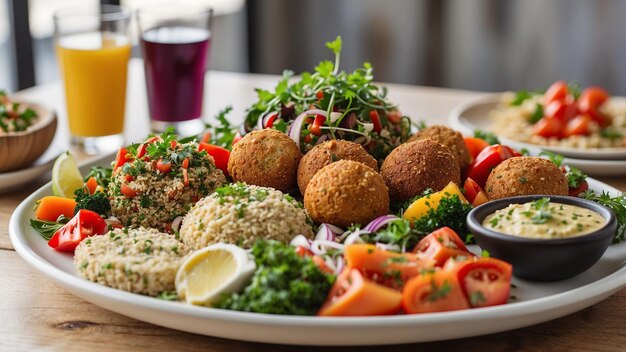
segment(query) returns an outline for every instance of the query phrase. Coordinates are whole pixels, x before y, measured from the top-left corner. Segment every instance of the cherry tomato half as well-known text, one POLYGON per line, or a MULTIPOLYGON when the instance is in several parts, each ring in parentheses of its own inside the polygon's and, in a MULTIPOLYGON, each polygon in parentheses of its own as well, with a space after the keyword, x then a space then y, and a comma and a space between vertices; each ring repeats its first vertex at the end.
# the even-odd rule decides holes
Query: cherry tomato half
POLYGON ((412 252, 421 257, 431 259, 435 261, 435 265, 441 267, 451 258, 464 257, 472 257, 474 256, 466 247, 462 240, 454 231, 448 227, 444 227, 433 232, 422 239, 415 247, 412 252))
POLYGON ((48 243, 48 245, 58 251, 73 252, 78 245, 84 238, 95 235, 100 235, 105 233, 107 229, 107 225, 100 215, 95 212, 89 210, 81 209, 70 221, 54 233, 48 243))
POLYGON ((353 269, 347 268, 338 276, 332 288, 326 301, 320 309, 317 315, 324 316, 360 316, 383 315, 395 314, 399 311, 402 303, 402 294, 396 290, 378 284, 365 278, 357 269, 353 269))
POLYGON ((560 138, 562 135, 563 130, 565 125, 563 121, 559 119, 551 117, 542 117, 533 127, 533 134, 541 136, 545 138, 549 138, 553 137, 560 138))
POLYGON ((201 151, 205 151, 213 157, 216 167, 220 169, 225 175, 228 175, 228 163, 230 156, 230 151, 222 147, 206 143, 199 143, 198 150, 201 151))
POLYGON ((544 116, 550 118, 554 118, 564 122, 566 122, 575 117, 578 111, 576 104, 573 100, 568 97, 563 101, 557 100, 553 101, 546 106, 544 110, 544 116))
POLYGON ((472 307, 480 307, 498 305, 506 303, 509 296, 512 272, 512 266, 505 262, 494 258, 476 257, 472 257, 464 261, 452 261, 446 264, 443 270, 448 270, 456 274, 458 280, 468 301, 472 307))
POLYGON ((420 274, 424 269, 428 269, 434 267, 435 261, 421 258, 414 254, 408 253, 398 253, 384 250, 370 244, 351 244, 344 247, 344 256, 348 268, 358 269, 365 277, 379 284, 396 289, 402 289, 403 285, 411 278, 420 274))
POLYGON ((402 295, 402 306, 404 311, 410 314, 459 310, 469 308, 469 305, 457 278, 452 272, 440 270, 438 270, 433 273, 428 273, 414 278, 409 281, 404 288, 402 295))
POLYGON ((566 81, 560 80, 551 85, 548 89, 544 95, 544 106, 548 106, 551 102, 556 101, 564 101, 567 96, 568 92, 568 87, 566 81))
POLYGON ((602 104, 603 104, 609 99, 609 95, 606 91, 601 88, 597 87, 587 87, 582 93, 578 100, 579 109, 582 114, 586 114, 590 116, 593 120, 599 123, 601 127, 605 127, 609 124, 609 120, 599 110, 602 104))
POLYGON ((505 160, 515 156, 521 155, 507 146, 495 144, 497 145, 492 145, 482 150, 477 156, 473 163, 467 168, 467 177, 471 178, 482 188, 483 188, 492 169, 505 160))
POLYGON ((592 120, 592 119, 589 115, 585 114, 583 115, 579 115, 572 119, 573 120, 568 121, 563 132, 563 136, 567 137, 575 135, 588 135, 590 131, 589 126, 592 120))

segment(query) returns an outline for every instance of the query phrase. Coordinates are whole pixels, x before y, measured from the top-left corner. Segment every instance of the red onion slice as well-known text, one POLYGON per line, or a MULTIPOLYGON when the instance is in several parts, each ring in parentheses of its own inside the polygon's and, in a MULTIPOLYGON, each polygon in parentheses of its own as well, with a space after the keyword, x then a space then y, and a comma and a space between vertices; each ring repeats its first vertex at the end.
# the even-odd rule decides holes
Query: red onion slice
POLYGON ((307 249, 310 249, 311 245, 311 241, 304 236, 302 235, 296 235, 298 236, 294 237, 290 243, 291 246, 298 247, 303 247, 307 249))
POLYGON ((310 115, 316 115, 318 114, 327 117, 327 112, 322 110, 316 109, 312 109, 304 112, 297 116, 293 122, 290 128, 289 133, 289 137, 300 147, 300 139, 302 126, 305 118, 310 115))
POLYGON ((385 215, 375 219, 363 228, 363 230, 371 232, 375 232, 379 230, 391 222, 399 219, 397 216, 393 215, 385 215))
POLYGON ((339 250, 343 251, 344 246, 342 244, 332 241, 320 240, 316 240, 311 243, 310 250, 316 255, 322 255, 326 254, 327 250, 326 248, 330 248, 339 250))
POLYGON ((336 241, 335 235, 332 230, 331 230, 327 224, 324 224, 320 225, 319 229, 315 237, 315 240, 317 240, 336 241))

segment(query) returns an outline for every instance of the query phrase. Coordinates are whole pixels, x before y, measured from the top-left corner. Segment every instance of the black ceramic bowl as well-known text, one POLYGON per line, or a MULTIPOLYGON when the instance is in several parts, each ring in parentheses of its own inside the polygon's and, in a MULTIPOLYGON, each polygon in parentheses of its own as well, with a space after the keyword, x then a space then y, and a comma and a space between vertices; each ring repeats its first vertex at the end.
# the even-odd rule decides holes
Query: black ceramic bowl
POLYGON ((512 264, 514 276, 537 281, 555 281, 570 278, 587 270, 598 261, 612 242, 617 226, 616 218, 611 210, 594 202, 575 197, 540 195, 520 196, 500 199, 488 202, 472 210, 467 217, 467 223, 479 246, 483 249, 488 251, 492 257, 504 260, 512 264), (490 214, 511 204, 522 204, 540 199, 544 197, 550 198, 552 202, 579 206, 596 212, 606 219, 606 223, 601 229, 589 234, 571 238, 545 239, 525 238, 500 233, 483 227, 481 222, 490 214))

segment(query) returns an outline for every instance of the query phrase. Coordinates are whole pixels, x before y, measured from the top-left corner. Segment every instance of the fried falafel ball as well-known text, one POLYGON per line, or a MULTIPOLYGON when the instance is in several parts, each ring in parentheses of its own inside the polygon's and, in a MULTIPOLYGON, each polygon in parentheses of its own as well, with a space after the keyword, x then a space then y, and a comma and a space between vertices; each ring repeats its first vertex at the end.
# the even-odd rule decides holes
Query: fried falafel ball
POLYGON ((448 147, 431 139, 424 139, 402 144, 393 150, 384 161, 381 168, 381 173, 389 190, 390 198, 395 202, 402 202, 421 194, 427 189, 438 191, 444 188, 448 183, 453 182, 460 184, 460 169, 454 156, 448 147))
POLYGON ((471 161, 471 156, 461 133, 446 126, 438 125, 434 125, 429 127, 425 128, 409 138, 408 142, 422 139, 429 138, 448 147, 456 159, 462 172, 468 167, 471 161))
POLYGON ((386 185, 381 175, 373 169, 360 162, 348 160, 340 160, 324 167, 314 175, 306 188, 304 199, 305 209, 314 221, 320 223, 328 223, 343 227, 347 227, 353 224, 359 224, 364 225, 378 217, 389 213, 389 197, 386 185))
POLYGON ((307 186, 313 176, 325 166, 330 164, 339 160, 350 160, 360 162, 378 172, 378 165, 376 160, 359 144, 350 141, 342 140, 331 140, 318 145, 305 154, 299 164, 297 178, 298 182, 298 186, 302 194, 304 194, 307 186))
POLYGON ((284 133, 270 129, 264 129, 247 133, 241 140, 234 145, 228 163, 228 171, 235 182, 243 182, 247 184, 273 188, 286 193, 293 190, 296 185, 298 165, 302 157, 301 153, 295 142, 284 133))
POLYGON ((544 194, 549 195, 568 195, 569 188, 566 176, 563 173, 554 163, 546 159, 535 157, 524 156, 520 157, 515 157, 505 160, 492 170, 486 182, 485 189, 490 199, 496 199, 515 196, 544 194))

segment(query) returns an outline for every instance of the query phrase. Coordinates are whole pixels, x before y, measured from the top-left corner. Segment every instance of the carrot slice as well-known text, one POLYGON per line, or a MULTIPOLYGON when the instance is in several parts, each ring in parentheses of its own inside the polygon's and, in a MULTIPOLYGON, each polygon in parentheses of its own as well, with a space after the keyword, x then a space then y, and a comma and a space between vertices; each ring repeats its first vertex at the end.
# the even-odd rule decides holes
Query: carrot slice
POLYGON ((38 220, 56 221, 60 215, 64 215, 65 217, 72 218, 74 214, 74 210, 76 206, 76 203, 74 199, 72 199, 54 196, 46 196, 40 200, 36 209, 35 216, 38 220))

